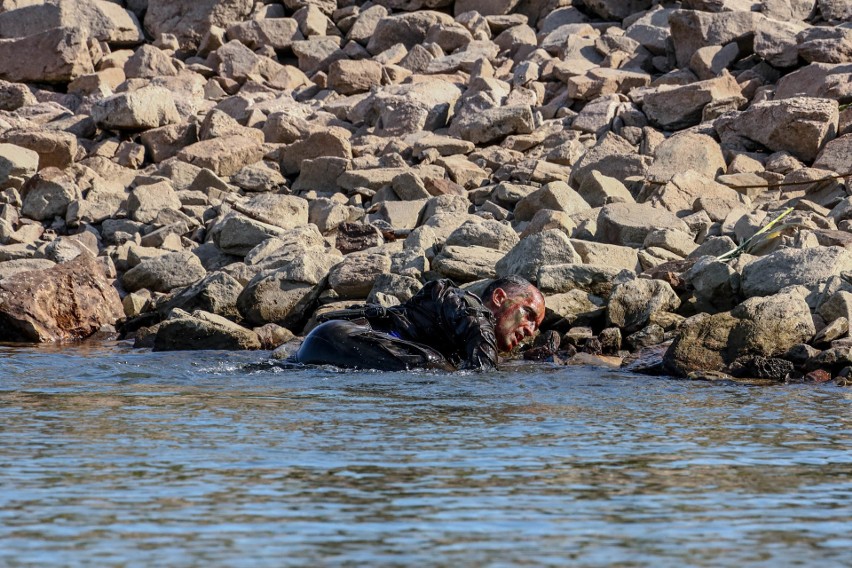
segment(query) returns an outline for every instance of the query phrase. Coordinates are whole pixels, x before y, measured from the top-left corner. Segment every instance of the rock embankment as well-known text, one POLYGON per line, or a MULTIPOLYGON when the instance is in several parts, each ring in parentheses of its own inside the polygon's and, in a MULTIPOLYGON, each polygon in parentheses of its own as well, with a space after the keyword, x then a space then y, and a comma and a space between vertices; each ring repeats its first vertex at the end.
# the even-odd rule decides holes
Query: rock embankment
POLYGON ((201 0, 53 0, 3 2, 0 15, 0 341, 66 341, 119 327, 140 345, 161 349, 272 349, 309 330, 318 312, 367 300, 389 306, 409 299, 429 278, 448 277, 475 288, 483 280, 517 272, 539 284, 549 309, 538 344, 525 354, 569 361, 598 361, 691 376, 723 373, 769 379, 846 377, 852 364, 852 197, 852 4, 843 0, 373 0, 201 0))

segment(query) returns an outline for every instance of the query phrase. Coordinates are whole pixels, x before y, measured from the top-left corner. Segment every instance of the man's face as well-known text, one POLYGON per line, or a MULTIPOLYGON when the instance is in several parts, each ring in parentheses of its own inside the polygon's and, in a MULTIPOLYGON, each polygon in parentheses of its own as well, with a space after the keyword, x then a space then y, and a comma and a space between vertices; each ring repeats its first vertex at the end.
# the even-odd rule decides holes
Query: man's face
POLYGON ((510 351, 526 338, 532 336, 543 320, 545 312, 544 299, 540 292, 533 288, 523 293, 510 296, 499 287, 493 294, 490 302, 496 321, 495 333, 498 348, 502 351, 510 351))

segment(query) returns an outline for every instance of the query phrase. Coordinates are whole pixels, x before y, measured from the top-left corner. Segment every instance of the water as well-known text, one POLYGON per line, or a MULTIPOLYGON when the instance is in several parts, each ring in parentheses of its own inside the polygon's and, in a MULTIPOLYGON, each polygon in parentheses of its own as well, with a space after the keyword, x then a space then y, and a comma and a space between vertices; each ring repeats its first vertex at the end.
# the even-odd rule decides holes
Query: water
POLYGON ((251 368, 265 353, 149 353, 118 344, 56 348, 0 348, 0 566, 814 566, 852 564, 852 459, 850 433, 850 390, 830 385, 786 385, 767 387, 682 381, 589 368, 518 364, 494 374, 385 373, 251 368))

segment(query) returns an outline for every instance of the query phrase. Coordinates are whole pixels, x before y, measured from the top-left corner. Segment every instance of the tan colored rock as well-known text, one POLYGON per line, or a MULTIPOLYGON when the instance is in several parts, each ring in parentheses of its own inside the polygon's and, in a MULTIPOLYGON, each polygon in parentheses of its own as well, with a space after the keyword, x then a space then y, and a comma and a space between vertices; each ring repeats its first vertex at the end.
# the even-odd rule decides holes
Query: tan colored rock
POLYGON ((225 176, 232 175, 244 166, 259 161, 263 155, 262 145, 255 140, 236 135, 238 136, 227 136, 195 143, 178 153, 177 158, 199 167, 209 169, 218 175, 225 176))
POLYGON ((65 83, 95 71, 88 47, 86 33, 79 29, 55 28, 26 37, 11 39, 0 39, 0 79, 16 82, 55 83, 65 83))
POLYGON ((380 85, 382 81, 382 67, 379 63, 369 60, 344 60, 332 62, 328 70, 328 86, 344 96, 369 91, 371 87, 380 85))
POLYGON ((675 46, 675 51, 678 67, 684 67, 688 65, 694 53, 702 47, 716 45, 724 45, 732 42, 736 42, 741 45, 741 55, 747 54, 747 49, 754 36, 754 32, 762 18, 759 14, 752 12, 731 12, 711 13, 693 10, 676 10, 669 16, 671 36, 675 46))
POLYGON ((722 140, 723 144, 747 147, 755 143, 774 151, 786 151, 805 161, 812 161, 825 143, 833 138, 837 131, 839 116, 837 101, 810 97, 796 97, 782 100, 768 101, 753 104, 743 112, 725 115, 714 122, 714 127, 722 140))
POLYGON ((289 145, 281 150, 281 169, 283 173, 290 174, 298 173, 301 169, 301 164, 306 160, 312 160, 322 157, 333 157, 347 159, 352 159, 352 149, 348 137, 348 133, 339 129, 329 129, 313 132, 303 139, 289 145))
POLYGON ((736 81, 730 74, 724 72, 721 77, 679 86, 664 85, 644 95, 642 102, 642 108, 651 124, 666 130, 677 130, 700 123, 705 107, 712 103, 716 104, 720 101, 732 100, 738 106, 746 102, 736 81))
POLYGON ((3 279, 0 283, 0 338, 4 341, 42 342, 56 342, 82 339, 96 333, 103 325, 112 325, 125 314, 117 292, 105 275, 102 264, 90 256, 81 256, 73 261, 47 269, 26 271, 3 279))
POLYGON ((175 34, 182 49, 197 48, 201 39, 214 25, 223 28, 232 23, 245 20, 254 4, 251 0, 148 0, 144 23, 145 30, 153 37, 158 37, 162 34, 175 34))
POLYGON ((289 49, 294 41, 299 41, 304 39, 296 20, 289 18, 269 18, 271 19, 253 20, 236 23, 228 27, 226 33, 227 39, 240 41, 253 51, 265 46, 269 46, 276 50, 289 49))

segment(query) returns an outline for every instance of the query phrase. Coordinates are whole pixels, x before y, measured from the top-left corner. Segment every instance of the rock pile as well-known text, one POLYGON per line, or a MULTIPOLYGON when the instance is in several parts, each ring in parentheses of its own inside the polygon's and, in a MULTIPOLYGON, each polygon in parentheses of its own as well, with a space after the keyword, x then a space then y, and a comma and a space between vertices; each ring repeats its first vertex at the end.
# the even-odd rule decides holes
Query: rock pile
POLYGON ((163 349, 272 349, 310 328, 317 312, 366 300, 392 306, 409 298, 429 279, 445 276, 474 287, 482 280, 517 272, 536 282, 547 296, 546 344, 561 336, 562 354, 623 355, 651 348, 665 353, 661 368, 677 375, 718 372, 776 379, 846 375, 852 362, 852 197, 852 4, 845 0, 287 0, 19 0, 0 3, 0 341, 60 341, 82 338, 117 324, 140 345, 163 349), (744 251, 722 256, 757 234, 744 251), (791 208, 773 230, 758 232, 791 208))

